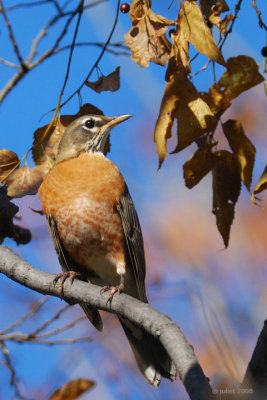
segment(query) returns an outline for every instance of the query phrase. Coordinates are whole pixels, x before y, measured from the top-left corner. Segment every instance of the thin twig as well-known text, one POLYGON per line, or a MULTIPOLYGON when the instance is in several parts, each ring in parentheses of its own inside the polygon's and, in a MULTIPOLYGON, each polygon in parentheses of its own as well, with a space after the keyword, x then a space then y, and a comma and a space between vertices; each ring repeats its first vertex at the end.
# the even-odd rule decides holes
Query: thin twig
POLYGON ((67 324, 63 326, 48 332, 36 336, 36 339, 46 338, 63 332, 73 327, 79 323, 80 322, 86 319, 86 317, 84 316, 82 316, 67 324))
POLYGON ((84 82, 88 81, 92 73, 98 65, 104 54, 108 45, 109 45, 110 41, 112 37, 117 24, 119 12, 120 4, 120 0, 118 0, 117 3, 117 7, 116 14, 112 29, 106 42, 98 58, 88 74, 87 75, 83 82, 78 89, 61 104, 60 107, 62 107, 68 103, 76 94, 79 94, 84 85, 84 82))
POLYGON ((36 314, 39 310, 49 298, 49 296, 47 296, 45 297, 40 299, 29 312, 20 318, 19 320, 8 327, 1 331, 0 330, 0 334, 1 336, 11 331, 19 326, 27 319, 31 317, 36 314))
POLYGON ((20 66, 16 64, 4 59, 0 57, 0 62, 5 65, 9 67, 19 69, 20 67, 20 66))
POLYGON ((15 393, 16 396, 21 400, 28 400, 27 398, 22 395, 17 384, 18 379, 17 377, 15 368, 13 366, 9 352, 7 348, 3 342, 0 342, 0 350, 2 351, 3 357, 3 363, 5 366, 9 371, 11 375, 10 380, 10 385, 14 387, 15 393))
POLYGON ((34 337, 38 335, 38 333, 44 330, 51 324, 55 321, 59 319, 61 315, 65 312, 71 307, 70 305, 66 305, 55 314, 52 318, 47 321, 40 327, 31 333, 31 336, 34 337))
POLYGON ((261 17, 261 12, 258 8, 256 4, 256 0, 252 0, 252 5, 255 10, 257 14, 260 28, 264 28, 267 32, 267 27, 264 23, 261 17))
POLYGON ((65 76, 63 84, 59 97, 59 104, 61 101, 61 99, 64 93, 65 88, 67 83, 70 71, 70 69, 73 53, 77 36, 80 23, 82 14, 83 12, 84 0, 81 0, 78 7, 78 17, 72 42, 67 66, 67 70, 65 76))
POLYGON ((189 76, 189 79, 192 79, 193 78, 200 73, 208 68, 209 65, 212 60, 210 58, 207 63, 199 70, 195 73, 189 76))
POLYGON ((236 20, 241 7, 242 1, 243 0, 240 0, 236 3, 235 8, 235 12, 234 17, 228 30, 227 31, 221 44, 219 47, 220 51, 221 50, 228 36, 232 31, 234 24, 236 20))
POLYGON ((23 59, 19 50, 18 45, 13 32, 11 24, 8 18, 5 10, 4 5, 2 0, 0 0, 1 12, 3 16, 9 33, 9 37, 11 41, 14 51, 17 57, 22 69, 27 69, 27 67, 23 60, 23 59))
MULTIPOLYGON (((106 48, 106 51, 114 55, 121 55, 130 56, 130 52, 127 47, 125 50, 119 51, 114 50, 111 48, 109 48, 116 45, 109 44, 111 45, 109 46, 111 47, 106 48)), ((75 44, 75 48, 80 47, 90 46, 94 46, 98 47, 103 48, 105 44, 104 43, 94 42, 81 42, 75 44)), ((66 45, 54 51, 53 55, 55 55, 62 51, 69 49, 70 49, 71 45, 66 45)), ((121 47, 124 49, 124 46, 121 47)))

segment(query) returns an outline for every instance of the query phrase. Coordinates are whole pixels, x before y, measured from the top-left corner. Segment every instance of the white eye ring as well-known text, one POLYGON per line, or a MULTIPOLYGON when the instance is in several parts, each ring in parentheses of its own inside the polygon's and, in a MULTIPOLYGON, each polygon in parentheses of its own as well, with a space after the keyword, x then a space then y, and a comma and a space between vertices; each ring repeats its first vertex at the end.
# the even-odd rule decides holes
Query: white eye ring
POLYGON ((89 129, 90 129, 94 128, 95 124, 95 122, 91 119, 89 119, 85 121, 85 127, 89 129))

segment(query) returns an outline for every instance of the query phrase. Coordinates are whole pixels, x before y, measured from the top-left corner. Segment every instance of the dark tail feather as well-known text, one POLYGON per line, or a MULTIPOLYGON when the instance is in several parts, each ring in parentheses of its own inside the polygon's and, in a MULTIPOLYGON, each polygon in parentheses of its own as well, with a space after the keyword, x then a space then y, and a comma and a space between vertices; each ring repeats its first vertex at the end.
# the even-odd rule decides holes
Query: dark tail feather
POLYGON ((97 309, 90 307, 89 306, 80 304, 80 305, 85 313, 90 322, 92 323, 97 330, 102 331, 103 329, 103 323, 100 315, 97 309))
POLYGON ((140 370, 147 381, 155 387, 158 387, 161 381, 161 376, 169 379, 173 381, 176 379, 177 372, 174 364, 159 340, 150 335, 141 328, 136 326, 128 320, 119 317, 122 326, 130 344, 140 370))

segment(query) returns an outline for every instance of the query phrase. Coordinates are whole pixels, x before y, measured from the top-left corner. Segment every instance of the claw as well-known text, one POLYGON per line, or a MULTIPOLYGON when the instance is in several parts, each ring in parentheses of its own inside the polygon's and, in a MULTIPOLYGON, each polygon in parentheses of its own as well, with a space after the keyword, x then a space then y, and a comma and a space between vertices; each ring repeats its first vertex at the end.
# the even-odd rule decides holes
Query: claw
POLYGON ((81 274, 78 273, 73 271, 69 271, 67 272, 61 273, 56 276, 53 281, 54 286, 55 286, 58 280, 61 279, 61 282, 58 288, 58 289, 60 293, 60 297, 62 297, 63 293, 63 287, 66 280, 68 277, 70 280, 71 285, 75 279, 81 274))
POLYGON ((114 295, 117 293, 119 294, 124 291, 124 286, 125 285, 121 284, 117 286, 105 286, 101 288, 100 293, 103 294, 105 292, 110 290, 111 291, 106 304, 111 303, 114 295))

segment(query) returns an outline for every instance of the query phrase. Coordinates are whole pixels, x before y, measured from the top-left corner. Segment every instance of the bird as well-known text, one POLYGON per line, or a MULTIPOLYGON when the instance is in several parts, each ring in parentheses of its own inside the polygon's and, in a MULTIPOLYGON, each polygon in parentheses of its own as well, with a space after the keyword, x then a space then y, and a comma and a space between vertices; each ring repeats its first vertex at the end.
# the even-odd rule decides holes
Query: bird
MULTIPOLYGON (((127 185, 117 166, 105 156, 105 147, 112 128, 131 117, 131 115, 126 114, 114 117, 109 117, 102 115, 85 115, 77 118, 66 128, 59 144, 55 162, 38 190, 43 212, 46 216, 51 237, 63 272, 55 280, 62 279, 60 289, 62 290, 65 279, 70 278, 72 282, 77 276, 101 287, 102 291, 110 290, 109 301, 117 293, 123 292, 148 304, 145 286, 146 268, 143 237, 137 213, 127 185)), ((118 316, 120 322, 131 347, 138 366, 145 379, 154 387, 158 387, 162 377, 175 380, 177 373, 175 365, 159 340, 124 317, 118 316)), ((98 310, 87 305, 80 304, 89 320, 100 332, 103 328, 103 323, 98 310)))

